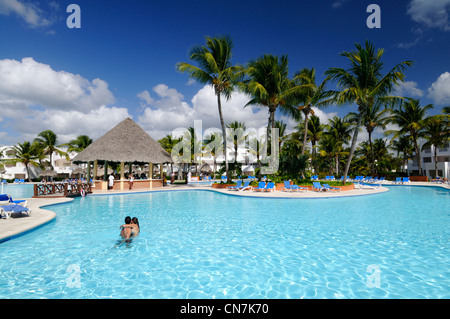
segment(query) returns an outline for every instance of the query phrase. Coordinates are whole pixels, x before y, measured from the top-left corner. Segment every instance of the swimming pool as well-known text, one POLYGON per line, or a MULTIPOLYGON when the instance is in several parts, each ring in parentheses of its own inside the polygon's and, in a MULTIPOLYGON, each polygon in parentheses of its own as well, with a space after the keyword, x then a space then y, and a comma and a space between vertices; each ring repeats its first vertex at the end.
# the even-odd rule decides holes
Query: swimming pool
POLYGON ((32 184, 4 184, 3 187, 0 184, 0 193, 5 194, 9 194, 14 200, 16 199, 29 198, 33 197, 34 193, 34 185, 32 184), (3 192, 1 192, 2 190, 3 188, 3 192))
POLYGON ((245 198, 198 190, 161 192, 125 195, 93 196, 77 199, 72 203, 48 207, 57 213, 56 221, 24 236, 0 244, 0 298, 450 298, 449 244, 450 191, 437 188, 411 187, 391 187, 390 192, 370 196, 330 199, 275 199, 245 198), (127 215, 140 217, 141 235, 130 244, 118 244, 119 226, 127 215))

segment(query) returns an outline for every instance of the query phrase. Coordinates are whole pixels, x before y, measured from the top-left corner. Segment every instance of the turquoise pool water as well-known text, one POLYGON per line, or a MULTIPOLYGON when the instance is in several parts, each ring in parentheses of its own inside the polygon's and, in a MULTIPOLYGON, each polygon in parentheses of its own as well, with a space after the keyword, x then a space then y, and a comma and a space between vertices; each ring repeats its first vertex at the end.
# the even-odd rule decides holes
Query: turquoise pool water
POLYGON ((3 187, 3 193, 2 191, 2 187, 0 184, 0 193, 3 194, 9 194, 14 200, 16 199, 29 198, 33 197, 34 193, 34 185, 32 184, 4 184, 3 187))
POLYGON ((393 188, 387 193, 361 197, 316 200, 243 198, 223 195, 210 191, 180 191, 78 198, 72 203, 48 207, 57 213, 56 221, 28 234, 0 244, 0 298, 450 298, 450 258, 449 254, 450 194, 446 189, 402 186, 393 188), (142 234, 130 244, 119 243, 119 226, 127 215, 139 217, 142 234))

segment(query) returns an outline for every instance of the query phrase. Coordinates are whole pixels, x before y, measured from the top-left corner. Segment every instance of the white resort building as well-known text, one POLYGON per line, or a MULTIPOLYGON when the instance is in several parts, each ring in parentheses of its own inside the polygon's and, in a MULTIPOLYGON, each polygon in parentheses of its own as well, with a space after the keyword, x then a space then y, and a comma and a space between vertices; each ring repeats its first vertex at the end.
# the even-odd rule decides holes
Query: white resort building
MULTIPOLYGON (((437 176, 449 179, 450 177, 450 143, 447 142, 442 148, 437 147, 437 148, 433 145, 430 147, 422 150, 420 156, 421 156, 423 173, 426 177, 427 175, 429 179, 436 177, 435 170, 435 164, 437 161, 437 168, 438 172, 437 176), (435 162, 435 150, 437 157, 435 162)), ((409 176, 417 176, 419 172, 417 160, 414 157, 413 160, 408 161, 407 168, 407 172, 409 176)), ((420 149, 422 149, 422 145, 420 145, 420 149)))

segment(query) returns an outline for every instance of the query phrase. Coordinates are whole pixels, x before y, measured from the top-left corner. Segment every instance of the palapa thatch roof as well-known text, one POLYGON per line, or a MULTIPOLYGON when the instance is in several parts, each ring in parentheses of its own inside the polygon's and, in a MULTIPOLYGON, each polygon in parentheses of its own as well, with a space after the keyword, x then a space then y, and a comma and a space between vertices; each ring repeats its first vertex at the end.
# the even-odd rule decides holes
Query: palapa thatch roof
POLYGON ((100 138, 95 141, 73 159, 73 162, 91 162, 97 160, 102 161, 117 162, 166 163, 173 162, 170 154, 161 147, 160 144, 153 139, 135 122, 132 119, 128 118, 121 122, 100 138))

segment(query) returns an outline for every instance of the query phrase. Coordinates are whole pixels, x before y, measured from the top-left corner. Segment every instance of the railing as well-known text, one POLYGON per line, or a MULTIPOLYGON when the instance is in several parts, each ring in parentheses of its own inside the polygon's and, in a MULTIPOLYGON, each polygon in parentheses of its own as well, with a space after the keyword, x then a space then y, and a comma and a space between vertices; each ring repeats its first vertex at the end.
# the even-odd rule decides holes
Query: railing
POLYGON ((34 197, 44 196, 51 195, 56 195, 60 194, 61 196, 76 195, 81 194, 81 191, 84 190, 85 194, 91 193, 92 191, 91 187, 91 183, 81 183, 76 184, 66 183, 50 183, 46 184, 34 184, 34 197))

